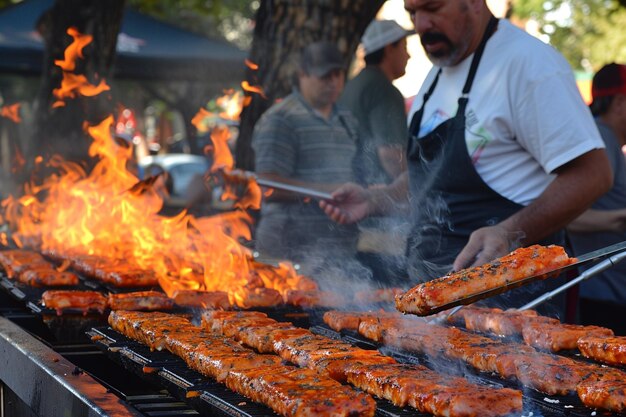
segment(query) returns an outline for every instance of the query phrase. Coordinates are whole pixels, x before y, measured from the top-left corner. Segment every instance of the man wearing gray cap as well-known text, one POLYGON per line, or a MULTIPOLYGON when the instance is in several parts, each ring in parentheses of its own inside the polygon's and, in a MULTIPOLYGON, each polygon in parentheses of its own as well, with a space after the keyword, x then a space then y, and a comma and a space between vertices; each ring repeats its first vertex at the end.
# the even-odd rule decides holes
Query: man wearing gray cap
POLYGON ((353 112, 359 123, 360 140, 358 154, 360 161, 358 165, 362 171, 357 173, 359 178, 366 184, 389 184, 407 167, 404 152, 407 134, 407 125, 404 98, 398 89, 391 82, 404 75, 407 62, 410 57, 407 51, 406 36, 414 33, 404 29, 393 20, 374 20, 369 25, 362 38, 366 67, 353 79, 348 82, 339 102, 353 112))
MULTIPOLYGON (((293 92, 265 112, 255 127, 252 144, 255 154, 255 170, 260 177, 331 193, 342 183, 355 180, 352 167, 357 141, 357 122, 349 111, 339 109, 335 104, 344 87, 346 61, 335 45, 328 42, 316 42, 307 46, 301 53, 293 92)), ((337 257, 350 257, 356 252, 357 229, 355 225, 339 225, 327 217, 316 203, 290 193, 274 190, 271 194, 265 196, 261 209, 261 218, 255 234, 257 251, 265 258, 286 259, 304 263, 311 254, 319 253, 321 249, 337 257)))
MULTIPOLYGON (((367 28, 361 40, 365 56, 366 67, 354 78, 348 82, 339 103, 353 112, 359 123, 359 138, 355 168, 355 172, 360 183, 365 186, 391 183, 406 169, 405 144, 408 133, 404 97, 391 82, 404 75, 407 62, 410 57, 407 51, 407 36, 414 32, 404 29, 393 20, 373 20, 367 28)), ((406 221, 404 217, 386 215, 371 217, 360 222, 360 233, 358 245, 358 259, 372 270, 375 278, 390 284, 396 276, 404 277, 404 256, 406 221)))

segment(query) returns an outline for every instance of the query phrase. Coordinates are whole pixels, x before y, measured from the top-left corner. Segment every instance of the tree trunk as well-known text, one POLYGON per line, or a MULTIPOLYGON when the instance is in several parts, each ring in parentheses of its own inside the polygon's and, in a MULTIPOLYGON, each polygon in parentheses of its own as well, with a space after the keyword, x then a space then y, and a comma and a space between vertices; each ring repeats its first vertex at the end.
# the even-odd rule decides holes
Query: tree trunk
POLYGON ((93 97, 78 95, 74 98, 65 99, 65 106, 53 108, 53 103, 58 100, 53 96, 53 90, 60 87, 63 74, 61 68, 53 62, 64 59, 64 51, 74 40, 67 33, 68 28, 73 27, 83 34, 93 35, 93 41, 82 49, 83 57, 76 60, 76 67, 73 73, 85 75, 90 84, 98 85, 103 79, 108 85, 115 56, 116 42, 123 14, 124 0, 57 0, 52 8, 40 18, 37 28, 44 39, 45 50, 41 84, 36 102, 35 125, 33 148, 28 150, 27 155, 31 159, 39 154, 47 157, 53 154, 59 154, 69 160, 80 162, 89 162, 88 151, 91 140, 83 130, 83 123, 95 124, 101 122, 104 118, 113 113, 114 107, 109 90, 93 97))
POLYGON ((250 104, 244 108, 241 114, 240 132, 237 140, 235 156, 237 167, 249 170, 254 170, 254 157, 251 145, 252 132, 255 124, 259 118, 276 100, 285 96, 291 91, 293 78, 296 68, 296 60, 301 49, 308 44, 320 40, 328 40, 336 43, 339 49, 344 55, 347 67, 355 52, 361 37, 367 26, 373 19, 385 0, 262 0, 256 16, 256 22, 250 60, 258 66, 258 70, 247 68, 246 79, 252 86, 262 86, 266 98, 254 93, 245 93, 252 98, 250 104))

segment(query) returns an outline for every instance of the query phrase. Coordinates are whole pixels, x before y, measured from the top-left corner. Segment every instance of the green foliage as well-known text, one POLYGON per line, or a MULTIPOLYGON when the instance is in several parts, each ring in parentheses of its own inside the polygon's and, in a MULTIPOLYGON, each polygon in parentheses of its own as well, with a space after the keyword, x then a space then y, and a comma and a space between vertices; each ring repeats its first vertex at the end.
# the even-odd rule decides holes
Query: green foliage
POLYGON ((21 2, 21 0, 0 0, 0 9, 21 2))
POLYGON ((138 10, 164 21, 190 31, 213 38, 222 38, 232 42, 244 49, 248 49, 252 38, 252 26, 251 22, 259 5, 259 1, 239 0, 161 0, 157 1, 149 0, 127 0, 127 4, 138 10))
POLYGON ((626 62, 626 13, 625 0, 514 0, 513 9, 513 15, 520 19, 533 19, 538 22, 541 32, 549 37, 550 43, 562 53, 569 61, 573 69, 593 72, 598 70, 603 65, 610 62, 626 62))

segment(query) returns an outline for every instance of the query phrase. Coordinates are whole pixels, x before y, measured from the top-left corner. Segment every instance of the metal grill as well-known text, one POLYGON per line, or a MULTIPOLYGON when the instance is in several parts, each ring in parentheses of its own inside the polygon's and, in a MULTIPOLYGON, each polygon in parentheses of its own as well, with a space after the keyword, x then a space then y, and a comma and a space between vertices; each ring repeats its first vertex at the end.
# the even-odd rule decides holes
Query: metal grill
MULTIPOLYGON (((175 392, 177 397, 183 399, 188 402, 193 401, 193 407, 199 411, 200 415, 214 415, 240 417, 253 417, 276 416, 272 410, 264 406, 253 403, 244 397, 230 390, 223 385, 208 379, 196 372, 189 369, 181 359, 167 352, 151 352, 146 346, 127 338, 108 327, 93 328, 88 334, 94 339, 94 343, 115 361, 133 370, 144 378, 149 379, 167 387, 169 392, 175 392)), ((424 417, 429 416, 410 408, 399 408, 384 400, 378 400, 376 415, 380 417, 424 417)))
MULTIPOLYGON (((23 343, 10 338, 0 339, 0 358, 8 357, 15 362, 9 371, 0 368, 0 380, 12 379, 12 388, 18 396, 26 399, 36 415, 48 417, 61 416, 55 408, 74 408, 70 415, 103 416, 109 415, 155 417, 208 416, 261 417, 276 415, 270 408, 253 402, 188 368, 182 360, 167 352, 152 352, 146 347, 110 329, 107 325, 105 314, 65 314, 61 316, 42 307, 39 301, 44 289, 29 287, 0 276, 0 331, 0 336, 17 332, 23 343), (45 361, 38 360, 39 356, 59 358, 52 368, 62 375, 49 381, 36 392, 44 401, 31 398, 33 393, 20 387, 38 379, 45 381, 50 370, 45 361), (88 379, 90 387, 121 409, 113 412, 100 404, 101 398, 93 398, 93 392, 77 392, 66 379, 88 379), (93 341, 86 336, 95 337, 93 341)), ((353 332, 336 332, 322 324, 323 309, 306 309, 284 306, 277 308, 260 309, 278 321, 290 321, 300 327, 310 328, 313 332, 344 341, 365 349, 377 349, 403 363, 417 363, 454 375, 461 375, 477 384, 522 389, 524 393, 524 416, 560 417, 565 416, 579 417, 590 416, 594 410, 584 407, 576 395, 549 397, 534 390, 521 387, 514 381, 506 381, 489 374, 468 372, 467 368, 451 361, 431 362, 427 357, 376 344, 353 332)), ((424 417, 427 415, 410 408, 401 409, 384 400, 378 400, 376 414, 380 417, 424 417)), ((97 289, 106 291, 103 287, 82 278, 80 289, 97 289)), ((608 413, 600 413, 604 416, 615 416, 608 413)))
MULTIPOLYGON (((497 387, 504 387, 522 390, 524 395, 524 415, 551 417, 565 416, 578 417, 588 417, 596 414, 593 410, 585 407, 577 396, 573 394, 562 396, 549 396, 533 389, 522 386, 515 381, 501 379, 488 373, 472 372, 466 367, 444 358, 437 358, 436 362, 427 356, 405 351, 395 348, 378 344, 354 332, 348 331, 337 332, 323 325, 317 325, 310 328, 315 333, 336 339, 345 341, 366 349, 377 349, 382 353, 395 359, 400 363, 419 364, 426 366, 432 369, 442 370, 447 374, 462 376, 474 383, 497 387)), ((606 412, 596 413, 605 417, 618 416, 617 414, 606 412)))

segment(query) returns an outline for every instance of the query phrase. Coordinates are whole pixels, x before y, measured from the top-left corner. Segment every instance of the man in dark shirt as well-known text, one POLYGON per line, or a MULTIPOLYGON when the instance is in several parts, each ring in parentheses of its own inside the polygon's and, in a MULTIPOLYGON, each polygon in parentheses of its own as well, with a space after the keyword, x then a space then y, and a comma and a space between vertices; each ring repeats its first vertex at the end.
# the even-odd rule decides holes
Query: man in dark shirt
MULTIPOLYGON (((605 143, 607 153, 613 172, 613 187, 593 204, 591 208, 568 226, 568 231, 570 242, 576 256, 626 240, 626 161, 621 148, 626 145, 626 65, 612 63, 605 66, 597 72, 593 79, 592 88, 593 101, 590 106, 600 133, 605 143)), ((626 315, 626 260, 616 265, 580 284, 580 320, 582 324, 594 324, 612 328, 617 334, 626 335, 626 324, 623 319, 626 315)))
POLYGON ((410 57, 407 51, 406 36, 413 33, 404 29, 393 20, 374 20, 368 27, 362 39, 366 66, 357 76, 348 82, 340 98, 339 103, 353 112, 359 123, 358 166, 358 177, 366 184, 387 184, 391 182, 406 169, 405 146, 407 134, 407 124, 404 98, 398 89, 391 82, 404 75, 407 62, 410 57))

